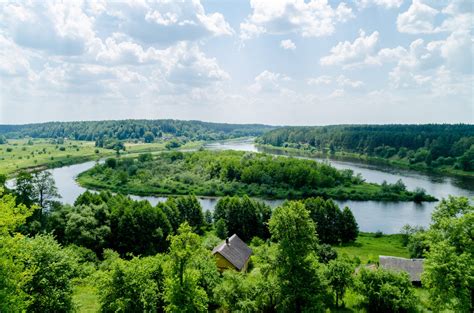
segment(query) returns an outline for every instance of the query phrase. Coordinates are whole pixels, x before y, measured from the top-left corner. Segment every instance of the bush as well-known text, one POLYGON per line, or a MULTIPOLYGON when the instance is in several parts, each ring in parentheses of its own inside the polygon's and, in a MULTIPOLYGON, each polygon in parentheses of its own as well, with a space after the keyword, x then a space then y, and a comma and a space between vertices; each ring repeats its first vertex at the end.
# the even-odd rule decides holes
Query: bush
POLYGON ((411 282, 407 273, 397 273, 381 269, 373 270, 363 269, 358 273, 355 291, 361 296, 363 304, 369 312, 407 312, 415 309, 416 299, 411 282))
POLYGON ((102 312, 163 312, 163 304, 161 294, 163 291, 163 270, 161 256, 157 256, 144 258, 134 258, 130 261, 126 261, 113 256, 113 259, 108 261, 109 270, 103 273, 98 282, 98 287, 102 312))

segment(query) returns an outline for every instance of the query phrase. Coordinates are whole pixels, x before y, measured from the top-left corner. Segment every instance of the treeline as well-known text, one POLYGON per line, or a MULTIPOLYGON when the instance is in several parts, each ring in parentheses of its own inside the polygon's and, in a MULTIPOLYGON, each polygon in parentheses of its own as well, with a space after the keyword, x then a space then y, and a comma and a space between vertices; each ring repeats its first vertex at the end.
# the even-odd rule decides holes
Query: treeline
POLYGON ((282 147, 286 147, 318 151, 322 153, 350 152, 388 159, 398 159, 403 160, 412 165, 420 165, 428 167, 453 166, 464 171, 474 171, 474 125, 460 124, 429 124, 427 125, 347 125, 316 127, 287 127, 279 128, 264 134, 258 138, 259 143, 282 147))
POLYGON ((208 196, 243 195, 258 197, 284 199, 295 199, 321 196, 326 198, 362 200, 375 200, 430 201, 435 199, 420 189, 414 192, 407 191, 403 183, 396 185, 379 185, 365 183, 360 175, 354 175, 351 170, 338 170, 328 164, 314 161, 294 158, 279 157, 263 154, 232 151, 199 151, 195 152, 173 152, 156 155, 144 154, 136 158, 111 158, 87 171, 80 174, 78 179, 81 184, 89 188, 108 189, 125 193, 142 195, 157 194, 171 195, 176 194, 192 194, 208 196))
POLYGON ((0 125, 0 134, 9 138, 22 138, 26 136, 36 138, 66 138, 78 140, 98 141, 101 142, 112 140, 138 140, 146 142, 151 142, 158 138, 169 135, 176 137, 182 137, 192 140, 220 140, 248 136, 258 136, 265 132, 275 127, 256 124, 235 124, 213 123, 197 121, 163 120, 108 120, 106 121, 51 122, 35 124, 17 125, 0 125))

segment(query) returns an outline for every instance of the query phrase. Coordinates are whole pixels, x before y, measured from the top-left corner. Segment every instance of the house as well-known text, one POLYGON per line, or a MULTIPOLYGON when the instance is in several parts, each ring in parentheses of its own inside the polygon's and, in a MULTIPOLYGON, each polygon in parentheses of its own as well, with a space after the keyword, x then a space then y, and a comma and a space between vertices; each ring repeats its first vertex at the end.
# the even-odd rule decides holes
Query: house
POLYGON ((249 260, 252 253, 251 248, 246 245, 236 234, 235 234, 228 238, 221 244, 213 249, 212 253, 216 258, 216 262, 219 270, 222 271, 228 269, 234 269, 238 271, 246 271, 247 269, 249 260))
POLYGON ((387 256, 379 256, 379 261, 380 267, 386 269, 401 272, 399 271, 404 271, 408 273, 410 277, 410 280, 414 283, 421 284, 421 274, 423 271, 423 259, 408 259, 399 257, 387 256))

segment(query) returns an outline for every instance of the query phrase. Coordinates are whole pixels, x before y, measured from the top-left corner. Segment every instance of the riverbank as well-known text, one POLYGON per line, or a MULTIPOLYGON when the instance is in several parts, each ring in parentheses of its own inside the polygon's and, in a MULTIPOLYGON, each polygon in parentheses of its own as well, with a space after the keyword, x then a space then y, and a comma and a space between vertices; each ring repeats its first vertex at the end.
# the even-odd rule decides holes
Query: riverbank
POLYGON ((474 178, 474 172, 468 172, 456 169, 451 166, 443 166, 434 168, 432 167, 427 167, 420 164, 410 164, 406 161, 399 159, 386 159, 378 157, 369 156, 365 154, 354 153, 350 152, 343 152, 337 151, 332 154, 324 153, 317 150, 310 150, 294 148, 274 146, 272 145, 255 143, 255 145, 258 149, 279 151, 281 153, 285 153, 292 156, 304 156, 325 159, 329 159, 341 161, 347 161, 364 163, 372 165, 380 165, 391 166, 395 168, 406 169, 428 174, 448 175, 454 177, 463 177, 474 178))

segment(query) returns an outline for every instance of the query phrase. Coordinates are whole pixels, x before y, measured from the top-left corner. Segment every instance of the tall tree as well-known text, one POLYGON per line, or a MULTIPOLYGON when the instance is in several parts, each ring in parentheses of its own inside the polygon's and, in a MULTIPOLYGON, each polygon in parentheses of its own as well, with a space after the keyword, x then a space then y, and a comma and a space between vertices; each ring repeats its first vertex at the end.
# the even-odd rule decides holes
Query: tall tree
POLYGON ((335 296, 335 304, 337 308, 339 305, 339 300, 343 299, 346 289, 351 286, 353 280, 352 276, 354 269, 350 262, 346 260, 331 260, 328 264, 328 268, 327 275, 329 284, 331 287, 335 296))
POLYGON ((34 190, 36 198, 37 203, 40 208, 40 218, 42 213, 42 209, 47 208, 50 204, 52 200, 56 199, 61 197, 58 192, 54 179, 50 171, 42 171, 34 174, 34 190))
POLYGON ((467 198, 462 197, 458 198, 450 197, 441 202, 433 213, 430 229, 426 233, 429 250, 426 255, 422 277, 422 282, 428 289, 432 306, 439 309, 449 309, 459 312, 471 312, 474 308, 473 300, 474 290, 474 268, 473 264, 474 256, 474 207, 467 198))
MULTIPOLYGON (((190 225, 186 222, 178 228, 178 234, 174 236, 170 236, 169 265, 166 274, 164 295, 164 299, 166 304, 165 308, 166 312, 207 312, 209 299, 205 289, 198 284, 202 279, 202 273, 198 266, 202 259, 210 258, 210 253, 202 247, 200 237, 194 233, 190 225)), ((213 271, 217 274, 217 269, 215 263, 213 263, 213 271)))
POLYGON ((286 312, 324 312, 325 303, 328 299, 327 290, 327 286, 323 277, 314 252, 318 241, 314 224, 303 204, 299 202, 289 202, 280 207, 275 210, 269 223, 272 239, 278 242, 277 260, 276 265, 277 276, 280 284, 279 288, 281 301, 278 306, 279 310, 286 312))
POLYGON ((341 223, 341 241, 344 242, 352 242, 356 240, 358 235, 358 225, 354 216, 351 210, 346 206, 342 211, 341 220, 340 225, 341 223))

